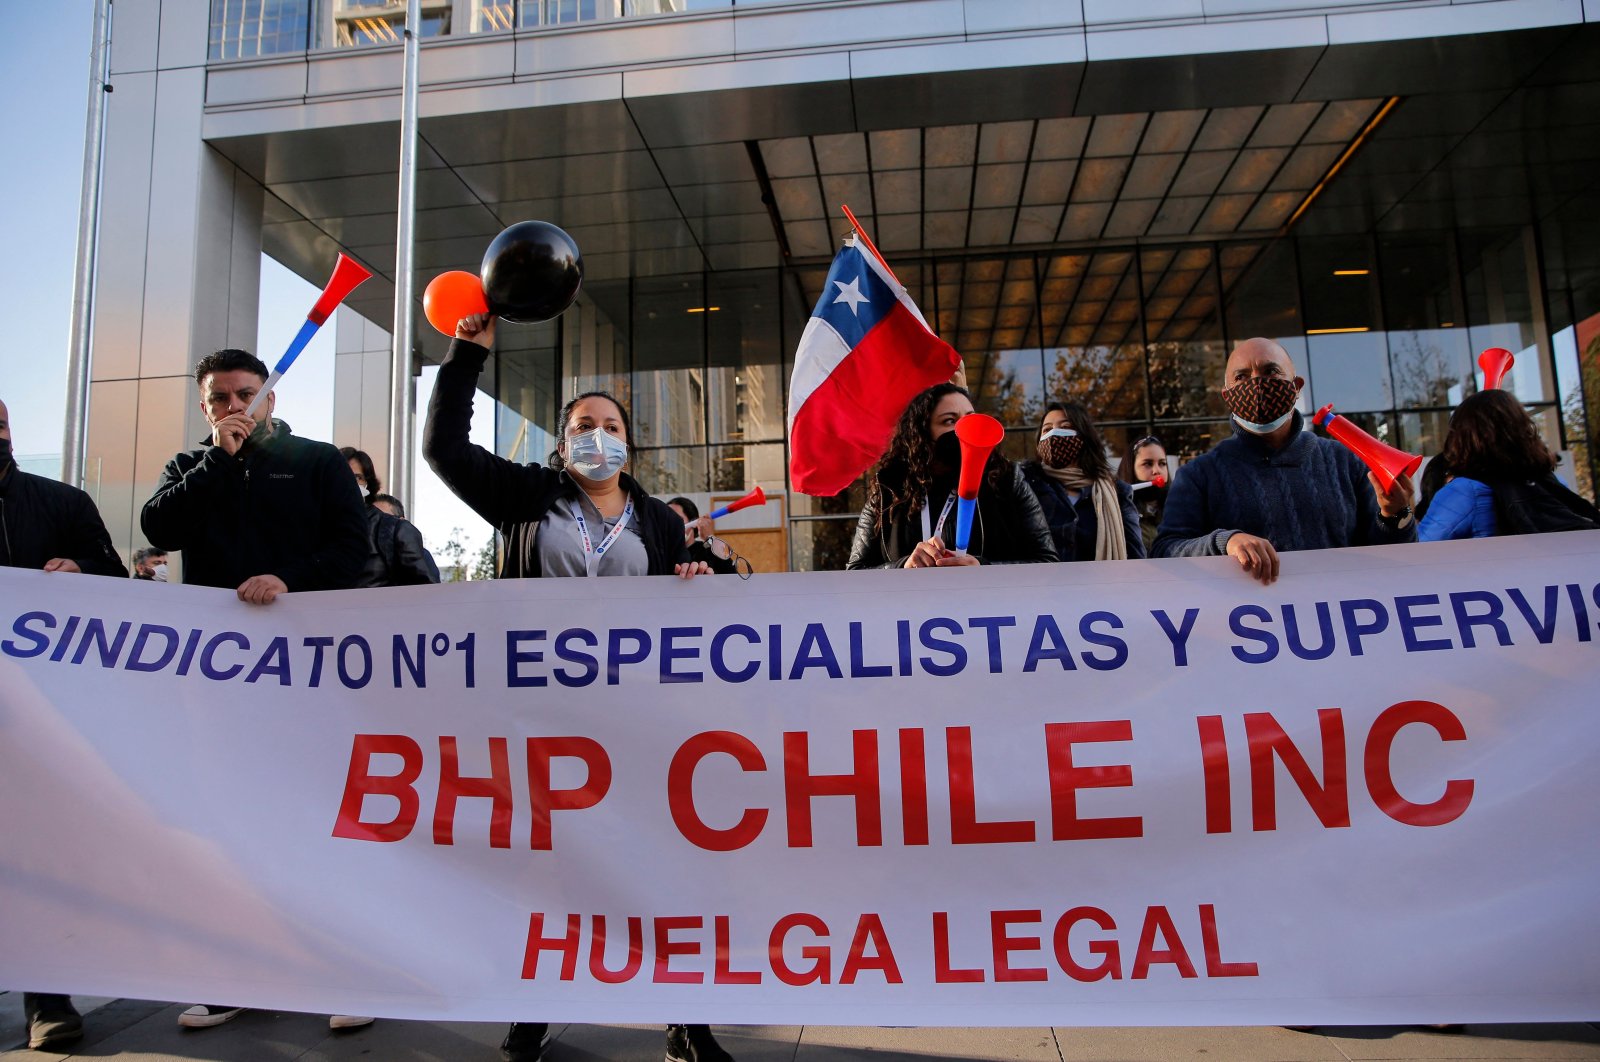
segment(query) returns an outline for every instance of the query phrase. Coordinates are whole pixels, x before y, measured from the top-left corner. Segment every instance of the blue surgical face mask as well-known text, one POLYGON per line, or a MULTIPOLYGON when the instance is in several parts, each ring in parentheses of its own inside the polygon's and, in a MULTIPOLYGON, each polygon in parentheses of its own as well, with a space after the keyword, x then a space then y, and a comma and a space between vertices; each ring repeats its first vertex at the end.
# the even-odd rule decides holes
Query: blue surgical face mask
POLYGON ((611 478, 619 472, 627 461, 628 451, 626 443, 603 428, 598 428, 568 436, 565 461, 569 468, 593 481, 603 481, 611 478))

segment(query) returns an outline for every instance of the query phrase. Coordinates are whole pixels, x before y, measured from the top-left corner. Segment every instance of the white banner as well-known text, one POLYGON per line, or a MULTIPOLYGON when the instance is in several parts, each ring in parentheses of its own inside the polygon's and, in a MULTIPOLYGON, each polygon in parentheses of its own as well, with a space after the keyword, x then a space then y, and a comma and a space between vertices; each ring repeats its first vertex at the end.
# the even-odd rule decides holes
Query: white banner
POLYGON ((0 569, 0 986, 427 1019, 945 1025, 1186 1025, 1591 1020, 1600 1005, 1600 713, 1597 709, 1600 533, 1285 555, 1282 580, 1264 589, 1223 559, 727 578, 551 580, 292 595, 259 609, 218 590, 0 569))

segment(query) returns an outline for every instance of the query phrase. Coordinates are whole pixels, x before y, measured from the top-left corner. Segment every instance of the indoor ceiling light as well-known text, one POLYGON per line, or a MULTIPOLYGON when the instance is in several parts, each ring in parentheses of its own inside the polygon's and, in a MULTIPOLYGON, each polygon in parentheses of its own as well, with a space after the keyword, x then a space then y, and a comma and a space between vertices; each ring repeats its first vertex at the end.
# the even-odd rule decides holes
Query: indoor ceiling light
POLYGON ((1333 271, 1333 276, 1366 276, 1370 274, 1370 270, 1364 269, 1342 269, 1333 271))
POLYGON ((1312 335, 1336 334, 1353 333, 1362 333, 1370 331, 1368 326, 1355 326, 1353 327, 1344 327, 1313 329, 1308 329, 1306 335, 1312 335))

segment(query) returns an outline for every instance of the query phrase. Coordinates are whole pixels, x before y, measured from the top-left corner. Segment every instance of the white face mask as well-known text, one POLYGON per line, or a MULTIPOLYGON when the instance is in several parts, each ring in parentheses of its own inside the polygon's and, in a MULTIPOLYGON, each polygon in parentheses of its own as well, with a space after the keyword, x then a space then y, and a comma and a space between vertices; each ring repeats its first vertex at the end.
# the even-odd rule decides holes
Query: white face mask
POLYGON ((164 563, 152 566, 152 581, 168 582, 168 565, 164 563))
POLYGON ((1248 432, 1259 435, 1269 435, 1288 422, 1296 410, 1292 408, 1280 417, 1266 424, 1260 424, 1247 421, 1234 414, 1233 419, 1241 428, 1248 432))
POLYGON ((566 462, 569 468, 593 481, 604 481, 616 475, 627 461, 628 453, 627 445, 619 438, 598 427, 592 430, 568 436, 566 447, 566 462))

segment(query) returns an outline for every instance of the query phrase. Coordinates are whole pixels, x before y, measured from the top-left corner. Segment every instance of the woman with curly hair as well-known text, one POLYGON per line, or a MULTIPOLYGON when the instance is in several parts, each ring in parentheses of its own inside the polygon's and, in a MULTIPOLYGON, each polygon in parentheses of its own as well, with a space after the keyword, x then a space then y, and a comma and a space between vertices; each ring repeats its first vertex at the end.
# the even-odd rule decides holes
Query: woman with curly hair
POLYGON ((1418 528, 1418 540, 1425 541, 1600 528, 1600 510, 1555 480, 1555 460, 1520 401, 1502 389, 1491 389, 1470 396, 1453 412, 1441 455, 1435 458, 1449 478, 1432 498, 1418 528))
POLYGON ((1134 506, 1131 486, 1114 478, 1102 438, 1085 408, 1077 403, 1057 401, 1047 406, 1038 431, 1037 460, 1022 464, 1023 476, 1038 498, 1063 561, 1114 560, 1146 557, 1139 513, 1134 506))
POLYGON ((860 516, 847 567, 852 570, 871 568, 921 568, 998 563, 1022 563, 1058 560, 1040 506, 1012 463, 992 452, 978 496, 971 543, 966 555, 954 552, 954 492, 961 461, 960 445, 954 430, 957 421, 974 410, 967 390, 949 383, 934 386, 915 397, 900 416, 888 450, 871 472, 866 506, 860 516))

